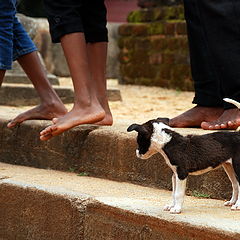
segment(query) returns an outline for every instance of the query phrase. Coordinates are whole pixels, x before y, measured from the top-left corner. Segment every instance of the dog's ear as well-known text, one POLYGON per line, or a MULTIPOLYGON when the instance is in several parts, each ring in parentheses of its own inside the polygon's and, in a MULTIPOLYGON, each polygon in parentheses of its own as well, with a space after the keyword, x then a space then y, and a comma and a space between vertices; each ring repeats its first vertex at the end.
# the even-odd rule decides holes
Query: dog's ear
POLYGON ((143 125, 135 124, 133 124, 129 126, 127 130, 129 132, 134 131, 134 130, 141 134, 147 134, 148 133, 146 129, 143 125))
POLYGON ((141 125, 137 124, 133 124, 131 125, 127 128, 128 133, 129 132, 134 131, 134 130, 138 132, 138 128, 139 129, 141 125))
POLYGON ((157 121, 160 122, 161 122, 167 125, 168 127, 169 125, 169 123, 170 119, 168 118, 157 118, 157 121))

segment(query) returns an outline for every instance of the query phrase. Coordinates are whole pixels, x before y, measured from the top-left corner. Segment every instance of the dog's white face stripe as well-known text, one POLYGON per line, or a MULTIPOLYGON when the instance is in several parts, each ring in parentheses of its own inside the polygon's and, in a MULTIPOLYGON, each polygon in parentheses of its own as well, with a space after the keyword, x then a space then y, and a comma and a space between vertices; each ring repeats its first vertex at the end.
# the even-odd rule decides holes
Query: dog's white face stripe
POLYGON ((162 129, 171 129, 170 127, 161 122, 157 123, 156 121, 154 124, 153 122, 153 133, 151 139, 151 145, 154 144, 158 149, 163 147, 163 146, 169 142, 170 142, 172 137, 162 129))
POLYGON ((139 154, 139 150, 136 150, 136 153, 137 157, 144 159, 147 159, 156 153, 161 151, 161 149, 164 145, 170 141, 172 137, 163 130, 164 129, 169 128, 167 129, 171 129, 170 127, 161 122, 156 122, 154 123, 153 124, 153 132, 151 138, 151 143, 148 150, 145 154, 139 154))

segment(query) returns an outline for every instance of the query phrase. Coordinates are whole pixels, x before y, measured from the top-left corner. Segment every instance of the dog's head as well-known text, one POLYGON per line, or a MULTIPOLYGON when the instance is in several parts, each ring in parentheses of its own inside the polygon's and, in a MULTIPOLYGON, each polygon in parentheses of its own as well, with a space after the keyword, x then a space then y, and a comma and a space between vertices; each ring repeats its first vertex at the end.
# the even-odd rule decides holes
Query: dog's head
POLYGON ((127 130, 128 132, 132 131, 136 131, 138 132, 137 141, 138 145, 138 149, 136 150, 136 154, 138 158, 146 159, 150 157, 156 153, 159 152, 162 147, 171 140, 171 128, 167 125, 168 123, 169 122, 165 119, 160 118, 152 120, 151 120, 141 125, 137 124, 133 124, 129 126, 127 130))

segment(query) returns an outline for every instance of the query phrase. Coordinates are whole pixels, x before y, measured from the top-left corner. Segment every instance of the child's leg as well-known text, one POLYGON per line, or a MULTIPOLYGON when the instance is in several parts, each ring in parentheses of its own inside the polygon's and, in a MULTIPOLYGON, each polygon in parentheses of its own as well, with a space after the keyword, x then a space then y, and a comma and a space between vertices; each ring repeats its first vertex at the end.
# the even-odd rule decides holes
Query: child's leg
POLYGON ((70 71, 73 83, 75 93, 75 97, 73 109, 62 118, 55 119, 53 125, 43 130, 40 134, 40 140, 47 140, 54 136, 58 135, 67 130, 73 127, 78 125, 83 124, 95 123, 102 120, 105 116, 105 112, 98 100, 96 96, 96 92, 94 88, 94 84, 92 83, 86 44, 84 34, 79 32, 65 35, 61 38, 61 42, 64 52, 70 71))
POLYGON ((103 125, 112 125, 113 121, 112 115, 109 107, 107 95, 106 76, 105 72, 106 72, 107 47, 107 42, 98 42, 96 43, 89 43, 87 44, 89 63, 90 65, 90 69, 92 76, 91 80, 94 87, 95 92, 98 99, 106 114, 104 119, 96 124, 103 125))
POLYGON ((3 79, 5 75, 6 70, 4 70, 0 69, 0 87, 3 81, 3 79))
POLYGON ((15 17, 13 29, 13 38, 14 58, 18 61, 29 78, 32 82, 40 98, 40 105, 30 110, 19 115, 8 124, 8 127, 13 127, 17 124, 29 119, 51 119, 65 115, 67 111, 62 102, 53 89, 47 78, 45 71, 35 50, 36 49, 33 43, 21 25, 15 17))

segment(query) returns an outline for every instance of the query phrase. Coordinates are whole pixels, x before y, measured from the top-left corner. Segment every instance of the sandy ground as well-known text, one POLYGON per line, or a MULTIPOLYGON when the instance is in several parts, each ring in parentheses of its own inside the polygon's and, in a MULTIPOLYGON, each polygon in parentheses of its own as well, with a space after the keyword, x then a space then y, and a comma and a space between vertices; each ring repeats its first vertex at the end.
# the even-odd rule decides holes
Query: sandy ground
POLYGON ((122 102, 110 102, 110 105, 114 118, 120 119, 124 119, 133 120, 137 122, 141 122, 149 120, 154 118, 161 117, 167 117, 171 118, 187 110, 193 106, 191 102, 194 95, 194 92, 184 92, 172 90, 169 90, 157 87, 136 86, 130 85, 119 85, 122 97, 122 102))
MULTIPOLYGON (((157 87, 151 87, 131 85, 121 85, 115 80, 109 80, 108 83, 110 89, 112 87, 120 89, 122 101, 112 102, 109 103, 114 118, 114 122, 118 124, 118 120, 125 121, 123 120, 133 121, 137 123, 142 123, 148 120, 159 117, 167 117, 171 118, 185 111, 193 106, 191 102, 193 98, 194 94, 193 92, 187 92, 172 90, 165 89, 157 87)), ((30 106, 13 107, 5 106, 1 106, 0 112, 7 112, 10 119, 18 114, 31 108, 30 106)), ((66 85, 71 86, 71 78, 61 78, 60 82, 62 86, 66 85)), ((67 108, 70 110, 73 104, 66 104, 67 108)))
MULTIPOLYGON (((187 92, 165 89, 158 87, 153 87, 130 85, 124 85, 118 84, 118 80, 110 79, 108 81, 108 88, 117 88, 121 91, 122 101, 113 102, 109 102, 112 113, 115 121, 120 120, 129 120, 139 122, 143 122, 154 118, 161 117, 168 117, 170 118, 180 114, 188 109, 193 107, 192 101, 194 94, 193 92, 187 92)), ((60 78, 60 85, 71 85, 71 79, 67 78, 60 78)), ((71 108, 71 104, 66 107, 71 108)))

